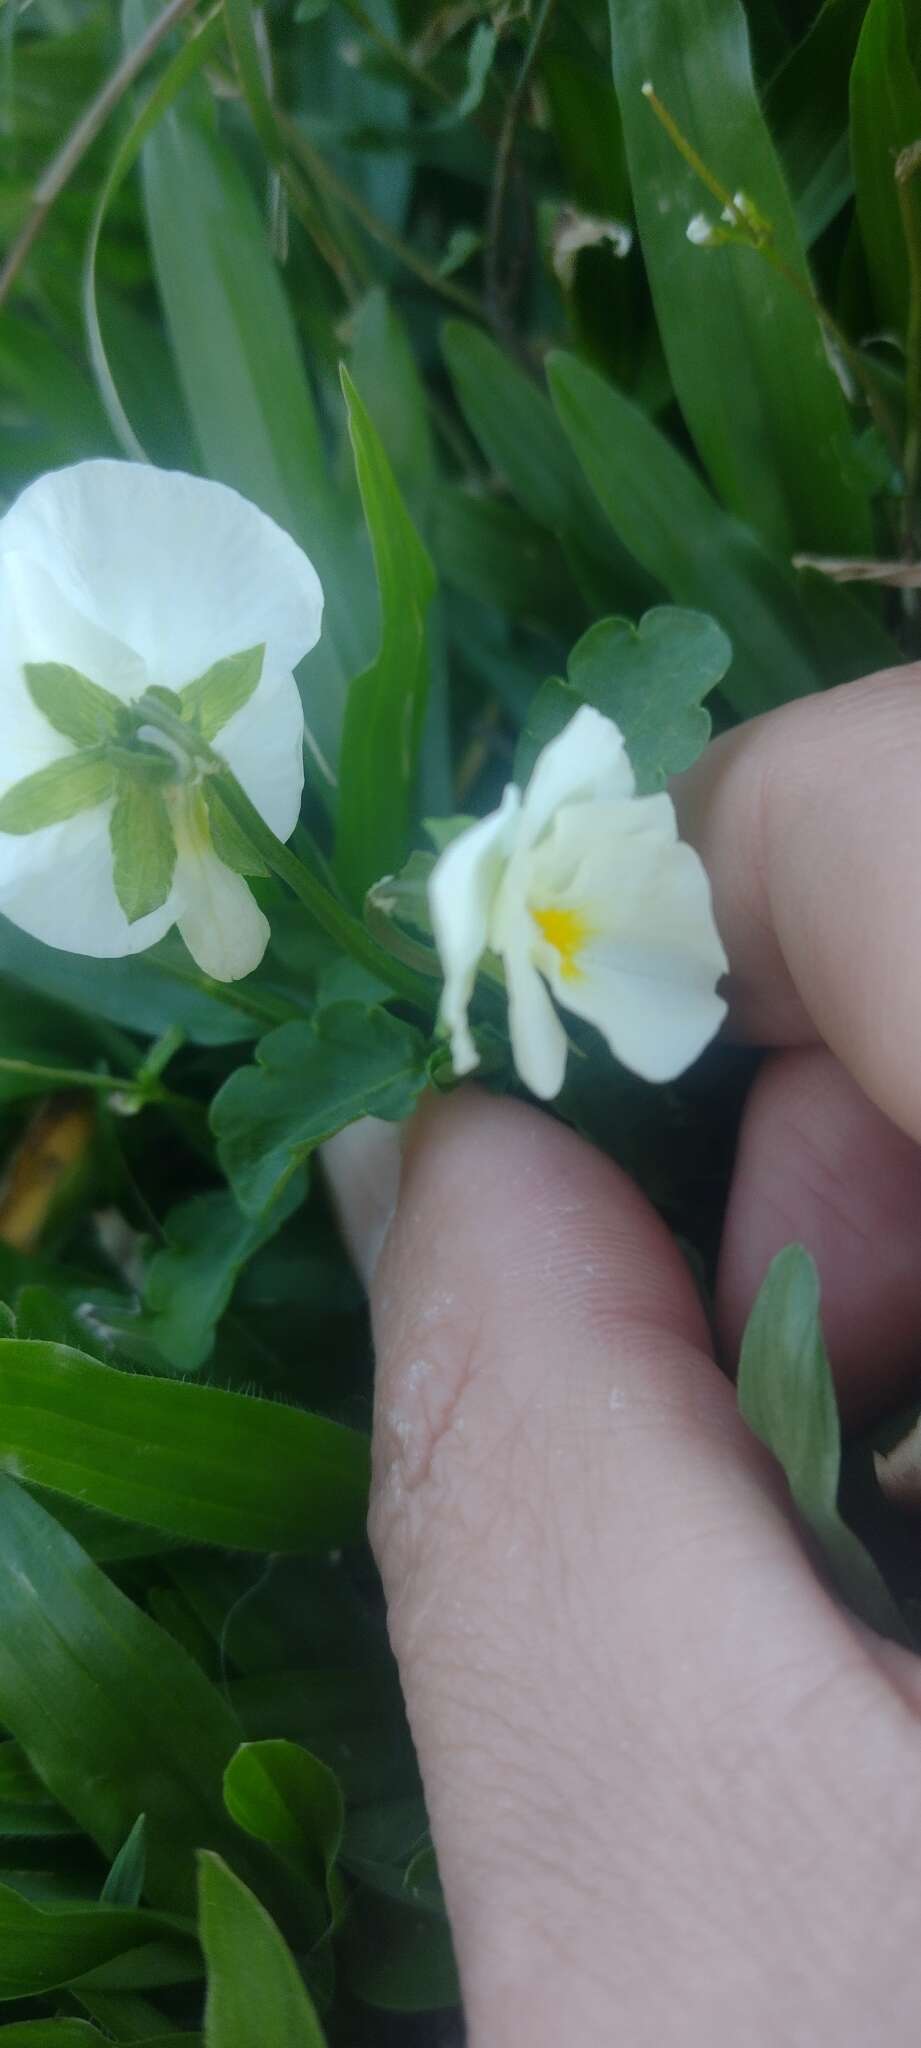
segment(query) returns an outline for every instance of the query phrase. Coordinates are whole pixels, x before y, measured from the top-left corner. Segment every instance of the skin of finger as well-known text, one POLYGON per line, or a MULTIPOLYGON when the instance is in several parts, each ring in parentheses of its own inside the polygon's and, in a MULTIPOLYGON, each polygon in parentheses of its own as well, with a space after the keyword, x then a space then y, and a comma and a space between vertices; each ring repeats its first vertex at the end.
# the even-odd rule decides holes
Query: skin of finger
POLYGON ((896 1405, 909 1392, 921 1363, 921 1149, 874 1106, 827 1048, 814 1046, 773 1055, 763 1065, 748 1097, 732 1177, 718 1270, 716 1309, 722 1356, 734 1368, 747 1318, 771 1259, 789 1242, 803 1243, 816 1260, 822 1285, 823 1327, 845 1419, 853 1425, 896 1405))
POLYGON ((807 1565, 774 1472, 738 1420, 731 1388, 706 1356, 703 1319, 678 1251, 639 1193, 599 1154, 537 1112, 468 1090, 428 1112, 406 1147, 399 1207, 372 1290, 378 1369, 373 1530, 459 1958, 472 2048, 557 2044, 563 2026, 587 2048, 618 2036, 633 2043, 863 2041, 881 2026, 889 2042, 914 2040, 921 1967, 903 1872, 913 1866, 918 1817, 915 1717, 807 1565))
POLYGON ((910 666, 787 705, 720 738, 674 788, 682 829, 698 848, 711 877, 717 921, 731 964, 731 1022, 735 1031, 760 1043, 795 1045, 823 1038, 883 1112, 921 1141, 921 1058, 917 1055, 921 1012, 921 845, 921 667, 910 666))

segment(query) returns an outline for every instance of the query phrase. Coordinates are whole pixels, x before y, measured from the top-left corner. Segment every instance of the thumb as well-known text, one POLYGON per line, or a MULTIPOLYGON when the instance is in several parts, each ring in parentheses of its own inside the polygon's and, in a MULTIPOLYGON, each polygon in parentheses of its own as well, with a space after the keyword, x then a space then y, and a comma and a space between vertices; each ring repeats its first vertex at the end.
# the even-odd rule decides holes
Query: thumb
MULTIPOLYGON (((539 1112, 468 1089, 423 1111, 407 1138, 396 1214, 370 1285, 378 1365, 372 1529, 452 1923, 472 2044, 556 2043, 564 2028, 585 2044, 610 2040, 613 1997, 625 2040, 695 2040, 694 2022, 747 2028, 746 2041, 795 2037, 784 2029, 775 1949, 800 1941, 801 1918, 838 1879, 835 1772, 847 1779, 856 1703, 882 1686, 858 1632, 819 1587, 787 1516, 782 1487, 737 1416, 732 1390, 708 1358, 705 1322, 681 1255, 644 1199, 607 1160, 539 1112), (802 1802, 772 1783, 778 1723, 817 1748, 802 1802), (766 2002, 764 2035, 750 2026, 760 1994, 766 2002), (809 1871, 809 1901, 785 1873, 809 1871), (809 1701, 824 1702, 820 1741, 809 1701), (833 1819, 818 1824, 824 1786, 833 1819)), ((364 1180, 363 1230, 379 1239, 364 1180)), ((892 1763, 877 1734, 870 1746, 885 1771, 892 1763)))

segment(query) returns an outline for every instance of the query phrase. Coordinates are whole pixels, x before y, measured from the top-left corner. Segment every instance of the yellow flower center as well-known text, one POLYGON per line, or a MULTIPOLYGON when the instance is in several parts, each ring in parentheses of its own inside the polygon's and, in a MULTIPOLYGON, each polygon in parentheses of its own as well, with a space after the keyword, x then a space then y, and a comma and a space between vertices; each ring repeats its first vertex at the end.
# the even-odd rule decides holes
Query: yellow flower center
POLYGON ((543 937, 558 953, 560 960, 560 971, 564 979, 575 980, 581 978, 583 971, 578 957, 590 935, 590 929, 583 916, 575 909, 550 907, 542 909, 532 908, 531 914, 543 937))

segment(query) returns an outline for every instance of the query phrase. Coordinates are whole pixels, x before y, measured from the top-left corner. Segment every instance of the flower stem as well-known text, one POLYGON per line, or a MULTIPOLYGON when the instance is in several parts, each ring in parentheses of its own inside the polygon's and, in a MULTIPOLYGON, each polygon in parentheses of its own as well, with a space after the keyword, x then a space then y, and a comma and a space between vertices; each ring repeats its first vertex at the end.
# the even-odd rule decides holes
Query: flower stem
POLYGON ((165 736, 175 741, 214 778, 213 792, 270 870, 291 889, 321 929, 370 972, 390 985, 394 993, 430 1015, 434 1005, 431 985, 419 974, 402 963, 371 937, 362 924, 272 831, 221 755, 156 696, 146 693, 136 707, 141 722, 157 727, 165 736))

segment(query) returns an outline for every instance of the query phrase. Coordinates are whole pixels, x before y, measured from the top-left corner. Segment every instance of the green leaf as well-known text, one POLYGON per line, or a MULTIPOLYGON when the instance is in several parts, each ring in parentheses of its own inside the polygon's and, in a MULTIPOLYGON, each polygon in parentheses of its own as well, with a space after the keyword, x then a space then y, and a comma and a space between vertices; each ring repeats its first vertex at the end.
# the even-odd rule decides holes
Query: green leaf
POLYGON ((221 1088, 213 1103, 211 1119, 221 1161, 242 1208, 251 1214, 260 1214, 281 1193, 295 1170, 325 1138, 367 1113, 396 1122, 409 1115, 425 1084, 425 1044, 419 1032, 382 1010, 368 1010, 357 1004, 340 1003, 323 1010, 312 1023, 294 1021, 269 1034, 258 1046, 255 1066, 238 1069, 221 1088))
POLYGON ((551 389, 562 424, 615 531, 678 602, 709 612, 728 634, 735 654, 723 690, 738 713, 750 716, 815 689, 817 680, 812 662, 808 628, 791 569, 768 552, 758 538, 720 509, 688 462, 638 407, 571 355, 554 352, 547 363, 551 389))
POLYGON ((146 1869, 146 1817, 141 1813, 112 1863, 100 1896, 103 1903, 116 1906, 137 1907, 143 1894, 146 1869))
POLYGON ((646 614, 637 628, 623 620, 601 620, 578 642, 569 659, 567 685, 551 680, 537 696, 516 761, 516 779, 523 780, 530 772, 538 750, 559 732, 582 703, 589 704, 617 723, 623 733, 640 795, 660 790, 669 777, 688 768, 704 749, 710 734, 710 718, 701 701, 723 678, 731 659, 731 645, 714 621, 703 614, 662 606, 646 614))
POLYGON ((362 1434, 305 1411, 194 1382, 128 1374, 61 1345, 16 1338, 0 1341, 0 1468, 105 1512, 193 1541, 264 1551, 324 1549, 359 1539, 363 1532, 368 1478, 368 1445, 362 1434))
POLYGON ((115 803, 109 821, 115 891, 129 924, 133 924, 164 905, 172 886, 176 860, 176 846, 167 805, 161 788, 151 780, 127 771, 117 774, 115 803))
POLYGON ((155 1254, 148 1269, 145 1284, 145 1300, 152 1317, 151 1334, 163 1357, 180 1372, 196 1372, 212 1352, 216 1327, 229 1302, 237 1279, 250 1258, 279 1228, 303 1197, 303 1186, 293 1182, 285 1202, 274 1205, 268 1216, 255 1218, 243 1215, 230 1192, 216 1191, 194 1197, 170 1211, 164 1225, 168 1248, 155 1254))
POLYGON ((420 515, 424 512, 435 476, 435 456, 427 406, 427 395, 405 326, 383 289, 375 285, 352 315, 351 371, 401 489, 420 515))
POLYGON ((644 608, 656 589, 637 567, 637 560, 615 543, 598 514, 597 506, 544 392, 481 331, 463 322, 449 321, 443 330, 442 345, 460 406, 470 428, 498 475, 506 480, 525 514, 560 539, 575 577, 597 611, 615 606, 631 614, 644 608))
POLYGON ((857 207, 864 249, 880 318, 901 334, 905 333, 909 303, 909 269, 894 169, 898 151, 921 138, 921 82, 914 66, 908 40, 909 15, 904 0, 871 0, 860 37, 851 78, 851 147, 855 178, 857 207))
POLYGON ((380 596, 381 638, 376 660, 350 684, 342 737, 336 852, 337 870, 344 887, 359 902, 374 881, 398 865, 406 850, 428 689, 427 611, 435 590, 434 570, 403 503, 381 440, 345 367, 341 371, 359 485, 374 556, 380 596))
POLYGON ((208 779, 203 786, 212 846, 219 859, 234 872, 247 876, 266 876, 269 872, 266 864, 227 809, 215 787, 213 779, 208 779))
POLYGON ((31 774, 10 788, 0 798, 0 832, 23 835, 63 822, 83 811, 103 804, 113 791, 114 771, 99 749, 89 748, 80 752, 63 756, 31 774))
POLYGON ((611 0, 612 54, 638 224, 662 341, 679 404, 710 476, 730 511, 749 521, 784 554, 798 547, 860 555, 872 546, 867 494, 850 458, 851 433, 846 407, 808 297, 810 283, 791 202, 753 84, 745 10, 734 0, 611 0), (783 276, 764 255, 734 245, 703 251, 687 240, 687 222, 703 208, 720 209, 656 118, 641 88, 649 80, 675 123, 730 194, 742 187, 772 226, 772 247, 789 275, 783 276))
MULTIPOLYGON (((207 473, 236 487, 273 517, 303 545, 318 569, 326 599, 324 633, 304 665, 310 691, 312 731, 327 758, 336 757, 345 699, 345 679, 365 662, 370 638, 371 598, 367 569, 342 505, 330 488, 316 414, 290 307, 270 250, 263 217, 239 162, 215 129, 211 96, 199 78, 188 82, 143 141, 143 189, 154 269, 188 412, 207 473)), ((160 10, 153 0, 129 0, 125 11, 129 41, 135 42, 160 10)))
POLYGON ((205 978, 189 971, 188 957, 180 940, 167 937, 152 953, 120 959, 99 961, 70 955, 39 943, 0 917, 0 952, 4 974, 15 988, 36 990, 69 1007, 71 1020, 79 1010, 151 1038, 177 1024, 193 1043, 212 1046, 238 1043, 256 1036, 260 1027, 253 1017, 245 989, 229 984, 221 985, 219 995, 211 995, 205 978))
POLYGON ((325 2038, 305 1985, 277 1927, 256 1898, 217 1855, 203 1854, 199 1861, 200 1926, 208 1973, 205 2037, 206 2048, 275 2048, 325 2048, 325 2038))
POLYGON ((854 188, 848 147, 847 112, 849 74, 868 0, 826 0, 809 29, 771 80, 765 99, 765 112, 792 191, 802 240, 808 248, 836 216, 854 188))
MULTIPOLYGON (((193 1852, 204 1843, 221 1848, 245 1869, 255 1853, 228 1821, 221 1794, 222 1772, 241 1741, 241 1728, 232 1710, 188 1656, 100 1571, 58 1523, 10 1478, 0 1477, 0 1719, 17 1739, 50 1792, 110 1858, 116 1854, 141 1810, 147 1815, 147 1895, 157 1904, 184 1911, 193 1896, 193 1852)), ((0 1959, 13 1956, 0 1935, 0 1959)))
POLYGON ((871 1626, 903 1642, 907 1640, 905 1628, 877 1566, 840 1514, 838 1503, 841 1457, 841 1436, 834 1386, 822 1334, 819 1310, 820 1288, 815 1262, 801 1246, 791 1244, 773 1260, 746 1325, 739 1364, 738 1399, 745 1421, 783 1466, 795 1505, 819 1544, 831 1576, 843 1599, 871 1626))
POLYGON ((184 686, 180 693, 181 715, 186 722, 192 724, 206 741, 213 741, 228 722, 250 699, 259 683, 264 665, 265 648, 263 644, 217 660, 203 675, 184 686))
POLYGON ((80 1832, 71 1818, 51 1795, 33 1769, 19 1745, 11 1740, 0 1742, 0 1835, 24 1837, 67 1837, 80 1832))
POLYGON ((23 671, 30 694, 36 706, 56 730, 80 748, 92 747, 116 734, 123 706, 118 698, 70 666, 53 662, 25 663, 23 671))
POLYGON ((459 1989, 450 1930, 444 1918, 411 1901, 404 1902, 361 1888, 353 1897, 341 1947, 344 1973, 351 1990, 367 2004, 392 2012, 423 2012, 451 2006, 459 2002, 459 1989))
POLYGON ((313 1903, 309 1932, 311 1943, 320 1938, 329 1925, 338 1902, 334 1873, 343 1833, 343 1798, 338 1779, 328 1766, 297 1743, 277 1739, 243 1745, 229 1764, 224 1779, 224 1801, 233 1820, 251 1836, 273 1847, 306 1886, 313 1903))
POLYGON ((3 2029, 8 2033, 5 2048, 104 2048, 105 2037, 87 2022, 76 2019, 15 2022, 3 2029))
POLYGON ((196 1977, 200 1968, 196 1948, 186 1922, 171 1915, 107 1905, 36 1905, 0 1883, 0 2000, 8 2001, 56 1990, 127 1954, 132 1954, 140 1982, 161 1983, 164 1945, 174 1961, 178 1981, 196 1977), (150 1950, 150 1970, 145 1970, 145 1951, 150 1950))

